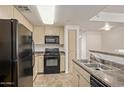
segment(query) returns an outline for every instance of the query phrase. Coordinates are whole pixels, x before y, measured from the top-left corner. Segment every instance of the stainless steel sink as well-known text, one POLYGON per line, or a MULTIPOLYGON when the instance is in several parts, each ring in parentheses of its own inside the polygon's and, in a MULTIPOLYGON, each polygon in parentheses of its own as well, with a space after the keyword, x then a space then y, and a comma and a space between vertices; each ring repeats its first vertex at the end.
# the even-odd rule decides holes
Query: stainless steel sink
POLYGON ((110 67, 103 64, 95 63, 91 63, 89 64, 83 64, 86 66, 94 70, 104 71, 113 70, 118 70, 120 69, 110 67))

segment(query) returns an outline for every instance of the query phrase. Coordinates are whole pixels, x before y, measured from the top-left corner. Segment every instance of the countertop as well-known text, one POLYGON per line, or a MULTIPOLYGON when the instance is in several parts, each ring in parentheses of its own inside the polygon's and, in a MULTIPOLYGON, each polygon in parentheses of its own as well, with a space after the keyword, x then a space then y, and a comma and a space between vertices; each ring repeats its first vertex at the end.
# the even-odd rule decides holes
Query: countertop
POLYGON ((100 80, 105 83, 109 86, 114 87, 124 87, 124 71, 119 70, 115 71, 99 71, 93 70, 87 67, 82 63, 84 62, 80 62, 76 59, 73 59, 73 63, 74 62, 78 65, 83 69, 87 71, 87 72, 95 77, 99 80, 100 80))
POLYGON ((124 53, 114 52, 116 51, 112 52, 114 51, 111 51, 107 52, 109 51, 97 50, 89 50, 90 52, 103 54, 115 56, 122 57, 124 57, 124 53))
MULTIPOLYGON (((35 55, 36 54, 38 53, 39 55, 39 53, 43 55, 45 54, 45 51, 35 51, 35 55)), ((65 52, 63 51, 59 51, 60 53, 60 55, 65 55, 65 52)))

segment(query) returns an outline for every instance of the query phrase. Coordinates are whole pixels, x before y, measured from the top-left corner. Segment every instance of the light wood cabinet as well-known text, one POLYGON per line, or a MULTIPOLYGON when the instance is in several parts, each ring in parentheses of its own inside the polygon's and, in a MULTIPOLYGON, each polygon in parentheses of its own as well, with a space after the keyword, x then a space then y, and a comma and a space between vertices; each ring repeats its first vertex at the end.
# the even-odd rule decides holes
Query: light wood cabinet
POLYGON ((35 55, 35 63, 33 69, 33 81, 37 75, 38 71, 38 62, 39 60, 38 55, 35 55))
POLYGON ((60 58, 60 72, 64 72, 65 70, 65 55, 61 55, 60 58))
POLYGON ((82 68, 77 65, 78 64, 73 63, 73 82, 74 86, 79 87, 90 87, 90 74, 87 72, 82 68))
POLYGON ((47 26, 45 26, 45 35, 55 35, 59 36, 59 27, 47 26))
POLYGON ((33 27, 31 23, 18 11, 14 6, 13 8, 13 12, 12 12, 13 14, 13 18, 16 19, 22 24, 26 27, 31 31, 33 31, 33 27))
POLYGON ((10 5, 4 5, 0 6, 0 19, 13 19, 11 18, 16 19, 17 19, 17 20, 31 31, 33 31, 33 25, 20 13, 14 6, 10 5))
POLYGON ((0 19, 9 19, 13 18, 13 6, 11 5, 1 5, 0 8, 0 19))
POLYGON ((44 44, 44 27, 38 26, 36 27, 34 27, 33 38, 35 44, 44 44))
POLYGON ((79 74, 74 68, 73 70, 73 74, 72 72, 73 78, 72 79, 73 85, 74 87, 78 87, 79 85, 79 74))
POLYGON ((79 75, 79 87, 90 87, 90 83, 80 74, 79 75))
POLYGON ((59 31, 60 43, 60 44, 64 44, 64 28, 62 26, 59 31))
POLYGON ((44 71, 44 56, 40 55, 39 57, 38 66, 38 73, 43 73, 44 71))
POLYGON ((43 73, 44 65, 44 56, 41 54, 35 54, 35 64, 33 68, 33 80, 34 80, 38 73, 43 73))
POLYGON ((33 39, 36 45, 37 44, 45 44, 44 39, 45 41, 45 35, 55 36, 59 36, 59 40, 60 44, 64 44, 64 28, 62 27, 46 26, 35 26, 34 29, 33 35, 33 39))

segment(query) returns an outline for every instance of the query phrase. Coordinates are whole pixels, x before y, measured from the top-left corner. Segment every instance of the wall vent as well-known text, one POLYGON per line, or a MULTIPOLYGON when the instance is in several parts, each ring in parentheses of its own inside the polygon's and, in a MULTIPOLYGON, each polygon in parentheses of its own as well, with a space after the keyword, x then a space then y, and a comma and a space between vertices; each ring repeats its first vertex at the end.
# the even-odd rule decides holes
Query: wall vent
POLYGON ((19 5, 15 7, 17 8, 17 9, 22 12, 27 13, 31 13, 31 11, 30 6, 24 5, 19 5))

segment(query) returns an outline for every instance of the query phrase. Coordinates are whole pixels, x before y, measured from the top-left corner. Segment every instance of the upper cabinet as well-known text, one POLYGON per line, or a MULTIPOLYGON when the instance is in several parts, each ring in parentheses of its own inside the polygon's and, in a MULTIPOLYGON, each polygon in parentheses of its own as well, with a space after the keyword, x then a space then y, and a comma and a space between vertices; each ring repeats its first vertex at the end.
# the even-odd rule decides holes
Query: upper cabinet
POLYGON ((59 30, 60 42, 60 44, 64 44, 64 28, 62 26, 59 30))
POLYGON ((1 5, 0 8, 0 19, 9 19, 13 18, 13 6, 11 5, 1 5))
POLYGON ((33 39, 35 44, 44 44, 44 30, 45 32, 44 27, 40 26, 35 26, 34 29, 33 35, 33 39))
POLYGON ((31 31, 33 31, 33 25, 20 13, 14 6, 10 5, 1 5, 0 8, 0 19, 16 19, 22 24, 26 27, 31 31))
POLYGON ((33 39, 35 44, 46 44, 44 43, 45 39, 45 35, 55 36, 59 36, 60 40, 60 44, 64 44, 64 28, 63 27, 55 26, 57 27, 53 26, 34 26, 33 39))
POLYGON ((59 35, 59 27, 47 26, 45 26, 45 35, 59 35))
POLYGON ((33 27, 32 24, 20 13, 14 6, 13 13, 13 18, 16 19, 22 24, 27 27, 30 31, 33 31, 33 27))
POLYGON ((54 27, 50 26, 46 26, 45 29, 45 35, 54 35, 59 36, 60 40, 60 44, 64 44, 64 28, 62 27, 56 27, 52 26, 54 27))

